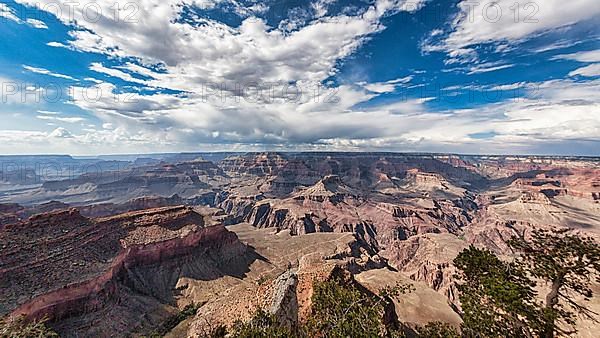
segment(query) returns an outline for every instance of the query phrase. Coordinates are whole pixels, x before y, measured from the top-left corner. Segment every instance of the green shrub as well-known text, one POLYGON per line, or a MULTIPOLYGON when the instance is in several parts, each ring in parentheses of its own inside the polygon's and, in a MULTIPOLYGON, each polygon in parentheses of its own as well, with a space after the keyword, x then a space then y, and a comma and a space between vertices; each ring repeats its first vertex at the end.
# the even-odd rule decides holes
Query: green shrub
POLYGON ((237 321, 234 325, 231 334, 232 337, 247 338, 271 337, 276 338, 295 337, 297 335, 289 329, 280 325, 279 324, 274 316, 261 309, 259 309, 254 315, 252 319, 246 322, 237 321))
POLYGON ((417 329, 419 337, 426 338, 458 338, 462 336, 457 329, 451 325, 446 323, 440 322, 431 322, 426 325, 417 329))
POLYGON ((411 288, 400 286, 385 288, 377 295, 360 288, 353 283, 352 279, 341 276, 337 276, 325 281, 314 283, 314 290, 312 298, 312 308, 309 320, 296 328, 288 328, 280 325, 275 317, 261 309, 256 312, 251 320, 247 322, 237 321, 230 333, 232 337, 252 338, 267 337, 376 337, 382 336, 395 337, 403 337, 400 332, 387 327, 384 322, 385 307, 391 304, 391 298, 395 297, 411 288))
POLYGON ((309 336, 340 337, 372 337, 381 336, 386 330, 383 322, 384 308, 383 299, 360 291, 355 286, 338 276, 323 282, 315 282, 312 299, 312 312, 305 328, 309 336))
POLYGON ((9 318, 0 320, 0 338, 52 338, 59 337, 58 334, 46 326, 47 319, 27 323, 24 317, 19 317, 17 318, 9 318))

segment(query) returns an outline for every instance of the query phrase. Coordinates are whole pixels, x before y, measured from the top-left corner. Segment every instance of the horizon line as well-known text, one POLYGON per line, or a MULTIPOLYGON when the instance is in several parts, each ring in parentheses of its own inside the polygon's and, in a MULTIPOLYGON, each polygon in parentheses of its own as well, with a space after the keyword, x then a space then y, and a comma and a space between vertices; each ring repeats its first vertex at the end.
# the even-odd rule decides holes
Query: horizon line
POLYGON ((5 157, 51 157, 68 156, 75 159, 80 158, 119 157, 131 157, 136 156, 140 157, 147 156, 176 155, 211 154, 259 154, 263 153, 270 154, 328 154, 355 154, 359 155, 368 154, 386 154, 409 155, 421 155, 425 156, 442 155, 459 156, 482 157, 520 157, 575 158, 600 158, 600 154, 594 155, 566 154, 538 154, 532 153, 526 154, 496 153, 498 154, 488 153, 465 153, 443 152, 428 152, 406 151, 378 151, 356 150, 276 150, 254 151, 244 151, 220 150, 218 151, 185 151, 181 152, 127 153, 84 154, 54 153, 0 154, 0 158, 5 157))

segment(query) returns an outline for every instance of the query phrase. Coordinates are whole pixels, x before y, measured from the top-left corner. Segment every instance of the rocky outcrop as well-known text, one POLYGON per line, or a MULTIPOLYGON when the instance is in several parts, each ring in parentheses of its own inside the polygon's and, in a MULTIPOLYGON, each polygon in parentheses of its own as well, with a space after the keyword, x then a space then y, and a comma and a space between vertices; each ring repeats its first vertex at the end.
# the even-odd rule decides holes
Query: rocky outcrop
POLYGON ((393 287, 398 285, 411 286, 411 291, 392 298, 395 309, 395 313, 397 320, 405 326, 415 329, 419 326, 423 326, 435 321, 439 321, 459 327, 462 321, 459 315, 454 309, 445 296, 433 290, 425 283, 416 281, 407 277, 404 273, 385 268, 368 270, 357 275, 355 280, 377 294, 385 287, 393 287))
POLYGON ((317 227, 312 218, 312 215, 308 214, 299 215, 287 208, 281 208, 266 201, 255 205, 252 208, 246 219, 251 224, 259 228, 275 228, 279 230, 288 229, 294 235, 313 233, 323 229, 317 227))
POLYGON ((298 322, 298 301, 296 291, 297 293, 298 278, 296 270, 288 269, 288 270, 276 278, 271 287, 273 288, 272 297, 268 311, 273 314, 280 324, 286 327, 292 328, 297 326, 298 322))
MULTIPOLYGON (((29 319, 38 319, 45 316, 56 322, 74 316, 88 316, 90 312, 97 311, 125 296, 122 292, 138 292, 149 296, 165 304, 173 304, 176 282, 180 276, 210 279, 222 276, 240 261, 245 261, 246 247, 238 240, 236 235, 222 226, 204 226, 202 217, 186 207, 167 207, 136 212, 93 220, 83 217, 74 209, 35 216, 24 222, 11 225, 0 233, 0 245, 3 249, 0 270, 1 299, 0 314, 24 315, 29 319), (36 278, 43 275, 43 279, 36 278)), ((132 329, 136 323, 130 323, 132 329)))
POLYGON ((474 225, 466 229, 464 238, 471 244, 473 244, 479 247, 486 248, 494 252, 498 255, 510 255, 514 253, 507 243, 512 237, 522 235, 526 232, 530 231, 535 228, 535 225, 527 222, 495 220, 489 220, 474 225))
POLYGON ((9 204, 0 204, 0 230, 7 225, 19 222, 23 217, 24 212, 25 214, 25 208, 22 206, 15 203, 9 204))
POLYGON ((551 203, 547 195, 543 193, 539 192, 530 192, 528 191, 523 193, 520 197, 520 202, 525 203, 541 204, 550 205, 551 203))
POLYGON ((219 208, 221 208, 228 217, 225 221, 226 224, 236 224, 247 220, 254 207, 256 203, 262 199, 261 194, 256 196, 228 196, 225 200, 218 204, 219 208))
POLYGON ((388 247, 381 255, 388 258, 391 265, 408 275, 412 279, 416 281, 423 282, 433 289, 447 296, 450 301, 454 302, 458 301, 454 277, 456 273, 456 268, 452 265, 452 261, 468 244, 464 241, 451 234, 425 234, 412 237, 405 241, 396 242, 393 246, 388 247))
POLYGON ((219 167, 223 169, 225 172, 237 175, 241 174, 258 175, 256 176, 272 175, 276 174, 280 169, 284 167, 287 161, 283 154, 273 153, 252 153, 242 156, 234 156, 226 158, 219 163, 219 167))
POLYGON ((347 198, 357 198, 359 193, 356 190, 349 187, 344 184, 339 176, 335 175, 327 175, 320 180, 315 184, 294 194, 293 197, 295 200, 302 201, 306 200, 321 203, 327 201, 335 205, 343 201, 347 198))

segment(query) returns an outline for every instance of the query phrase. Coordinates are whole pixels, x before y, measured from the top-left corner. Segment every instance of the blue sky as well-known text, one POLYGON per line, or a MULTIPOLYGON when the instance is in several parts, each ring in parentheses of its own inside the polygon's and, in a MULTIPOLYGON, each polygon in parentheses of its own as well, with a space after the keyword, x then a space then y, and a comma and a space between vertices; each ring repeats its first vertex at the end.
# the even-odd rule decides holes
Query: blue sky
POLYGON ((600 155, 600 3, 596 0, 495 1, 369 0, 260 1, 222 0, 142 0, 112 2, 39 0, 0 1, 0 62, 1 98, 0 154, 55 153, 84 154, 229 150, 327 150, 412 151, 495 154, 547 154, 600 155))

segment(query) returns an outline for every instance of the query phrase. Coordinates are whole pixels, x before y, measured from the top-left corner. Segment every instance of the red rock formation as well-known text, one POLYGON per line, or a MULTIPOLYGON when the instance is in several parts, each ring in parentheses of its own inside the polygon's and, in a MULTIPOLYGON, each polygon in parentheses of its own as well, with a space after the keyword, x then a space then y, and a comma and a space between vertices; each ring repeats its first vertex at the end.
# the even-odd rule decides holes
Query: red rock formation
MULTIPOLYGON (((89 310, 98 300, 100 294, 104 297, 109 298, 113 297, 116 290, 117 278, 127 270, 133 267, 155 264, 178 256, 187 255, 199 247, 206 249, 229 245, 237 246, 235 235, 229 232, 222 226, 214 226, 200 229, 183 236, 148 244, 132 244, 123 248, 102 274, 89 280, 69 284, 60 289, 45 293, 22 305, 11 312, 12 316, 24 315, 29 319, 40 319, 44 317, 54 320, 78 313, 82 313, 89 310)), ((233 254, 243 254, 239 246, 233 250, 233 254)))
MULTIPOLYGON (((318 232, 355 232, 376 251, 397 241, 406 239, 417 234, 450 232, 458 235, 461 228, 471 223, 470 211, 458 202, 439 200, 428 201, 427 206, 418 206, 412 203, 394 203, 395 197, 386 195, 376 195, 371 198, 369 193, 347 186, 339 176, 329 175, 311 186, 301 189, 284 199, 267 199, 243 203, 242 219, 259 228, 275 228, 279 230, 287 229, 294 235, 318 232)), ((225 210, 231 211, 233 207, 225 210)))
MULTIPOLYGON (((458 298, 454 285, 452 259, 468 244, 486 247, 505 257, 512 254, 505 243, 512 235, 529 232, 533 227, 568 226, 599 233, 600 172, 597 159, 524 156, 484 156, 371 153, 252 153, 224 159, 218 166, 206 161, 152 164, 141 169, 94 177, 86 175, 73 180, 47 183, 32 195, 35 201, 47 201, 55 194, 62 200, 77 203, 79 214, 64 203, 54 202, 38 206, 0 205, 0 250, 0 314, 24 312, 32 317, 48 314, 64 323, 63 330, 75 322, 94 322, 85 313, 96 313, 119 300, 123 303, 143 299, 129 310, 135 314, 127 317, 122 307, 112 313, 113 317, 96 317, 105 322, 123 315, 123 323, 110 328, 111 332, 128 331, 144 311, 138 310, 153 302, 161 307, 179 300, 177 293, 190 295, 222 276, 227 267, 217 263, 240 255, 244 247, 222 227, 205 227, 201 217, 184 207, 171 207, 112 216, 116 213, 180 204, 219 206, 222 210, 221 219, 227 224, 246 222, 257 228, 272 228, 277 231, 252 230, 264 235, 270 233, 275 241, 264 249, 272 258, 290 260, 285 251, 291 243, 306 243, 303 248, 313 249, 313 238, 340 235, 355 238, 350 251, 330 250, 319 259, 345 261, 339 265, 353 273, 383 266, 387 260, 403 275, 425 284, 455 302, 458 298), (36 212, 46 212, 55 209, 68 209, 59 212, 47 213, 24 220, 36 212), (85 200, 103 203, 84 206, 85 200), (316 232, 335 232, 339 234, 307 234, 316 232), (104 217, 95 220, 86 217, 104 217)), ((249 291, 244 299, 226 311, 215 304, 202 310, 217 319, 227 311, 229 324, 255 294, 249 291)), ((310 293, 298 292, 301 313, 310 293)), ((299 273, 299 291, 309 282, 299 273)))
POLYGON ((451 263, 458 253, 467 247, 467 243, 451 234, 426 234, 414 236, 405 241, 399 242, 385 250, 382 254, 389 259, 390 264, 399 270, 408 274, 411 279, 425 283, 435 290, 440 292, 447 296, 450 301, 455 302, 458 300, 454 276, 457 270, 451 263))
MULTIPOLYGON (((166 266, 157 272, 163 274, 166 281, 174 279, 171 275, 186 266, 177 264, 177 271, 170 271, 169 261, 196 258, 198 263, 204 266, 200 271, 217 271, 219 266, 244 255, 246 247, 241 244, 234 233, 230 232, 221 225, 204 227, 203 217, 186 207, 180 206, 146 210, 93 220, 83 217, 74 209, 33 216, 29 220, 7 226, 0 234, 1 259, 0 270, 0 314, 23 315, 30 319, 46 316, 53 320, 88 313, 119 297, 119 284, 128 280, 131 273, 138 278, 144 275, 144 270, 159 265, 166 266)), ((160 293, 158 285, 150 290, 142 291, 149 294, 160 293)), ((167 284, 162 294, 172 292, 171 286, 167 284)), ((159 277, 153 272, 150 281, 159 277)), ((132 280, 130 288, 136 286, 136 281, 132 280)), ((148 280, 141 284, 152 285, 148 280)), ((211 274, 204 278, 215 278, 211 274)))

